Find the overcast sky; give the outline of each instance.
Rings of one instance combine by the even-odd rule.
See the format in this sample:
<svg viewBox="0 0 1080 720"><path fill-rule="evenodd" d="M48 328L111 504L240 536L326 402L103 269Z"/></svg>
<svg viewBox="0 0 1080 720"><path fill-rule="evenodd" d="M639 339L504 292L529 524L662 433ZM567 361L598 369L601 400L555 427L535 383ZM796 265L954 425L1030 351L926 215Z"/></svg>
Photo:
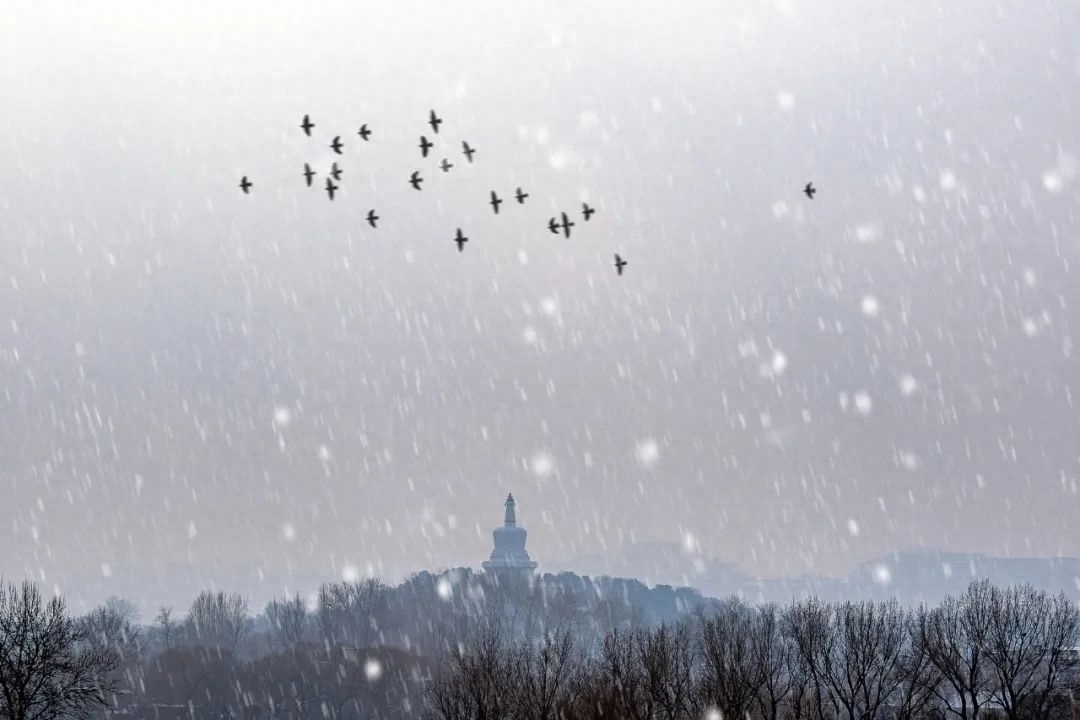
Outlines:
<svg viewBox="0 0 1080 720"><path fill-rule="evenodd" d="M510 490L542 571L574 567L575 558L660 541L761 574L846 574L855 564L896 549L925 547L1016 556L1080 555L1080 352L1074 344L1080 304L1080 6L1074 0L547 2L13 2L0 10L0 573L9 580L29 576L69 594L77 607L119 592L146 606L187 600L202 586L244 591L256 599L346 576L480 564ZM570 240L549 234L546 220L563 209L578 220ZM345 170L335 202L319 190L333 159ZM497 218L485 203L492 188L508 199ZM445 119L437 138L424 123L432 107ZM437 142L426 161L416 146L422 133ZM458 226L471 238L463 254L451 242ZM297 127L306 112L317 125L310 140ZM478 148L472 166L459 153L462 139ZM314 189L303 186L304 161L318 172ZM523 207L508 201L517 185L531 194ZM630 262L621 279L611 265L616 251ZM420 193L406 184L415 169L427 179ZM579 215L582 200L599 209L588 224ZM247 197L235 186L245 173L256 185ZM334 134L346 143L340 159L327 148ZM810 179L820 190L812 202L799 192ZM372 207L383 219L375 231L363 219ZM362 122L375 132L366 145L355 133Z"/></svg>

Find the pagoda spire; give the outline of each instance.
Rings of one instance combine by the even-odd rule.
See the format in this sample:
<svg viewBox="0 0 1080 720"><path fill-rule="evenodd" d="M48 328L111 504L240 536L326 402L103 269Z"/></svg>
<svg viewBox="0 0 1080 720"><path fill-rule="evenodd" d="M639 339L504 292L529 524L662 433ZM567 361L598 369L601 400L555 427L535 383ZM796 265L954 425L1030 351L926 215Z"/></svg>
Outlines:
<svg viewBox="0 0 1080 720"><path fill-rule="evenodd" d="M515 509L516 503L511 492L507 497L505 504L504 524L507 526L516 526L516 513Z"/></svg>

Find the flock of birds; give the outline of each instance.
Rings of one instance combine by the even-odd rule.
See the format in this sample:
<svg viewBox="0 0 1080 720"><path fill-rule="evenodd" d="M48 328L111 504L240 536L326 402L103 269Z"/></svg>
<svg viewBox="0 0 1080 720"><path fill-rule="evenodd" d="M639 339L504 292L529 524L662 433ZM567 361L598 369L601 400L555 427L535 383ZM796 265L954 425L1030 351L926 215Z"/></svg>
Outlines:
<svg viewBox="0 0 1080 720"><path fill-rule="evenodd" d="M551 217L547 226L551 233L569 238L572 230L576 225L565 212L560 212L560 218ZM340 182L343 171L335 160L327 175L325 189L331 202L339 187L334 181ZM421 135L419 145L422 158L427 158L434 145L425 135ZM453 239L459 252L463 251L469 239L458 227ZM437 135L443 120L431 109L428 121L433 133ZM300 126L306 136L311 138L315 125L306 113ZM494 213L498 216L500 205L505 201L492 189L489 201ZM407 182L419 192L424 179L419 171L414 171ZM468 163L472 163L476 150L466 141L462 141L462 152ZM335 136L328 147L338 155L342 155L344 146L341 136ZM307 186L311 188L316 172L305 162L303 175ZM627 263L617 252L614 256L614 266L618 275L622 276ZM373 132L367 124L362 124L357 133L364 142L369 142ZM597 211L586 203L582 203L582 215L587 223ZM371 228L376 228L380 218L372 208L365 217ZM244 194L249 194L254 185L244 174L239 185ZM524 204L529 195L518 186L513 196L518 204ZM445 174L455 166L444 157L438 166ZM812 200L816 191L811 181L802 191Z"/></svg>

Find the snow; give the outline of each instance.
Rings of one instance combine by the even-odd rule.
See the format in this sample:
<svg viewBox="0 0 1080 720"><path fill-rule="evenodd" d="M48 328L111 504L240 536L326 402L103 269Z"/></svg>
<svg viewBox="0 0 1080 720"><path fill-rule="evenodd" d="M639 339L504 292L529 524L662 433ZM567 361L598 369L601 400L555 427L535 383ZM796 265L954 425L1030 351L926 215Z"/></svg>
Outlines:
<svg viewBox="0 0 1080 720"><path fill-rule="evenodd" d="M867 295L862 298L861 305L861 309L864 315L871 318L877 317L880 311L880 307L879 302L875 296L871 295Z"/></svg>
<svg viewBox="0 0 1080 720"><path fill-rule="evenodd" d="M774 352L770 365L773 374L778 375L783 375L788 366L788 360L786 354L778 350Z"/></svg>
<svg viewBox="0 0 1080 720"><path fill-rule="evenodd" d="M692 532L684 532L682 538L682 547L685 552L690 553L699 552L700 548L699 541Z"/></svg>
<svg viewBox="0 0 1080 720"><path fill-rule="evenodd" d="M914 472L919 469L920 465L919 457L913 452L909 451L898 451L898 458L901 466L906 470L910 472Z"/></svg>
<svg viewBox="0 0 1080 720"><path fill-rule="evenodd" d="M871 243L877 241L881 236L881 229L878 224L871 222L867 222L856 226L854 234L857 242L862 243Z"/></svg>
<svg viewBox="0 0 1080 720"><path fill-rule="evenodd" d="M274 409L273 418L274 425L281 428L289 426L292 420L292 414L289 408L281 406L279 406Z"/></svg>
<svg viewBox="0 0 1080 720"><path fill-rule="evenodd" d="M534 474L541 478L549 477L553 473L555 465L553 457L549 454L545 452L539 452L531 459L531 468Z"/></svg>
<svg viewBox="0 0 1080 720"><path fill-rule="evenodd" d="M654 439L648 438L639 442L636 449L636 455L639 462L644 466L648 468L655 466L659 459L660 452L658 443Z"/></svg>

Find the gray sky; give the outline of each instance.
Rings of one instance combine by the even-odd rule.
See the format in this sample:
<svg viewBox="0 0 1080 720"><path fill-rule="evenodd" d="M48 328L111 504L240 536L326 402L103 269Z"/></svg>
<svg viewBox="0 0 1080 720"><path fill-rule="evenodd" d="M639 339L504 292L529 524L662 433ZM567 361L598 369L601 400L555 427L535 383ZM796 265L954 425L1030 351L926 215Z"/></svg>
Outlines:
<svg viewBox="0 0 1080 720"><path fill-rule="evenodd" d="M506 491L514 491L533 555L547 571L634 543L668 542L763 575L848 572L859 561L914 546L1027 556L1080 555L1080 386L1074 335L1080 298L1080 6L1070 0L627 2L15 2L0 8L0 460L0 575L35 578L85 604L119 592L146 606L189 599L201 585L243 590L257 599L351 573L402 574L484 560ZM324 177L334 134L346 141L340 197L332 203L299 176L306 160ZM546 218L588 200L600 212L568 240L547 233ZM431 107L445 119L433 156L423 161L415 147ZM532 197L494 217L485 203L491 188L508 197L521 184ZM450 239L459 225L472 240L460 255ZM318 125L309 141L296 126L306 112ZM461 139L478 147L475 165L463 164ZM405 184L414 169L429 179L419 194ZM610 265L616 251L631 262L621 279ZM384 218L376 232L362 220L370 207ZM366 121L376 134L365 146L354 133ZM256 184L247 198L235 187L244 173ZM809 179L820 189L813 203L799 193ZM458 166L445 176L434 168L445 155Z"/></svg>

